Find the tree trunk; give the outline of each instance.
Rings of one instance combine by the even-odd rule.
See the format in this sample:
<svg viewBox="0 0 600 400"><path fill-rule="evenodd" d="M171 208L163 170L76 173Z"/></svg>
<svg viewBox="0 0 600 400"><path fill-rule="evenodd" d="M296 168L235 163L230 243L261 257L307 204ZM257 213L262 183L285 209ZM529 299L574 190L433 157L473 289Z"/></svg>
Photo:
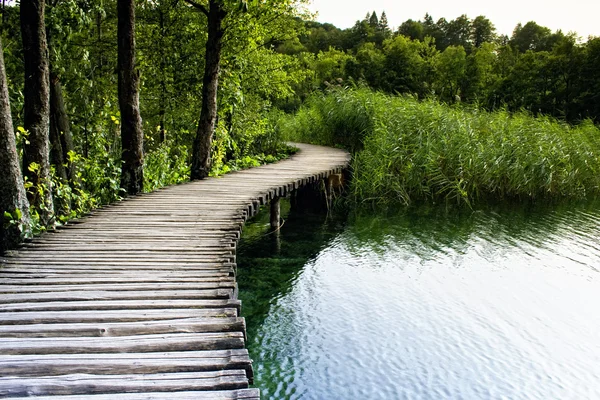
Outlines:
<svg viewBox="0 0 600 400"><path fill-rule="evenodd" d="M139 109L138 74L135 70L135 0L119 0L117 4L118 16L118 81L119 103L121 114L122 167L121 186L131 195L137 194L143 190L143 141L142 122Z"/></svg>
<svg viewBox="0 0 600 400"><path fill-rule="evenodd" d="M60 79L56 73L51 72L50 79L50 127L51 143L52 147L51 152L51 158L54 165L60 160L63 166L62 169L64 173L57 168L57 174L71 183L75 178L74 166L70 161L69 152L74 151L74 147L72 134L70 130L70 121L65 107L63 94ZM56 144L56 148L60 147L60 151L57 154L56 158L52 157L52 153ZM59 140L55 142L53 138L55 135ZM61 152L62 156L58 157Z"/></svg>
<svg viewBox="0 0 600 400"><path fill-rule="evenodd" d="M0 222L0 253L7 249L16 245L22 240L23 234L29 232L30 226L29 207L25 192L16 146L10 108L8 90L2 45L0 42L0 189ZM11 213L13 224L4 217L5 212Z"/></svg>
<svg viewBox="0 0 600 400"><path fill-rule="evenodd" d="M20 17L24 56L25 81L24 90L24 127L28 132L28 141L23 148L23 166L25 178L36 187L28 191L28 197L30 202L36 209L40 216L40 222L44 225L49 225L53 219L53 207L49 157L49 65L44 18L45 0L21 0L20 5ZM38 168L29 169L32 163L37 164Z"/></svg>
<svg viewBox="0 0 600 400"><path fill-rule="evenodd" d="M56 100L56 93L54 79L51 78L50 97L50 162L54 167L56 176L60 178L65 184L68 180L67 171L65 167L63 149L61 141L61 130L58 125L60 116L58 114Z"/></svg>
<svg viewBox="0 0 600 400"><path fill-rule="evenodd" d="M73 141L70 129L70 122L65 108L63 94L59 76L56 70L53 59L49 57L50 89L50 162L55 168L56 175L65 183L71 182L74 174L73 166L69 161L68 153L74 150ZM51 27L46 26L46 36L49 55L52 54L53 46L53 33ZM46 9L46 17L50 16L57 4L57 1L50 1Z"/></svg>
<svg viewBox="0 0 600 400"><path fill-rule="evenodd" d="M203 179L209 175L211 164L211 154L212 140L217 118L217 95L219 82L220 68L220 61L224 31L222 23L226 13L221 2L217 0L210 0L208 14L208 38L206 46L205 65L202 94L202 105L199 123L196 137L193 144L191 175L191 180Z"/></svg>
<svg viewBox="0 0 600 400"><path fill-rule="evenodd" d="M161 5L158 7L159 13L160 41L161 55L160 65L161 75L160 81L161 91L159 111L160 123L159 139L160 143L164 143L166 140L166 125L165 121L166 115L166 101L168 94L167 95L166 74L166 65L167 49L165 43L165 38L166 34L165 29L165 13Z"/></svg>

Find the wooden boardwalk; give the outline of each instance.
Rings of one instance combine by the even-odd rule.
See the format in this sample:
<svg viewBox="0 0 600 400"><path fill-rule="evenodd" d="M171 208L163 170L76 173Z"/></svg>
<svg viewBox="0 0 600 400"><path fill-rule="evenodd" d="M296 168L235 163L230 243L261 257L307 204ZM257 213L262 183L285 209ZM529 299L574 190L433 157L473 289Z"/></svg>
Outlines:
<svg viewBox="0 0 600 400"><path fill-rule="evenodd" d="M349 155L342 151L318 146L298 145L301 151L286 161L224 176L172 187L129 199L103 209L63 229L46 234L0 260L0 398L89 399L105 400L172 399L259 399L259 390L247 388L252 378L252 366L245 344L245 321L241 317L235 277L236 245L244 222L274 197L284 197L301 186L340 172L348 163Z"/></svg>

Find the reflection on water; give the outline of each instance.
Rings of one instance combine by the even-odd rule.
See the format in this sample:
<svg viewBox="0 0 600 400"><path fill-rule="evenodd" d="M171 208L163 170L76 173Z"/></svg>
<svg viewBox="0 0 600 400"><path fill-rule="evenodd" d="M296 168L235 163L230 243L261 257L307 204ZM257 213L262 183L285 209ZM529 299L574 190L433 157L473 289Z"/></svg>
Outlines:
<svg viewBox="0 0 600 400"><path fill-rule="evenodd" d="M278 239L265 233L266 222L259 219L247 226L238 254L240 292L248 324L249 348L255 363L256 384L265 399L600 399L600 206L590 204L569 207L497 208L474 212L427 209L363 213L330 217L290 213Z"/></svg>

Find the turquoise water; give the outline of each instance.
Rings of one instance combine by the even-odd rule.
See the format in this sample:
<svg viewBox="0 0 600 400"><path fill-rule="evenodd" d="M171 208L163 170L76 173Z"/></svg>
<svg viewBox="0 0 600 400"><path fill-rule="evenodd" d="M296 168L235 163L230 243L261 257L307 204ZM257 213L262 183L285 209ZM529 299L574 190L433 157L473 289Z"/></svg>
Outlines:
<svg viewBox="0 0 600 400"><path fill-rule="evenodd" d="M450 211L438 208L329 215L290 212L279 234L268 234L265 214L246 226L238 253L240 295L248 325L249 349L254 361L256 385L267 399L600 399L600 206L590 205L551 207L491 208L484 211Z"/></svg>

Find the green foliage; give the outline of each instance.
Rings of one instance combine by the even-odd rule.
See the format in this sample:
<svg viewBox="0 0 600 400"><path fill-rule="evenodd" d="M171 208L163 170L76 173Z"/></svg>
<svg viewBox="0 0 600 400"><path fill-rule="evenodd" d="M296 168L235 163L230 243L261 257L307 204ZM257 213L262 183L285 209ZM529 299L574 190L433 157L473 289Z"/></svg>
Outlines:
<svg viewBox="0 0 600 400"><path fill-rule="evenodd" d="M325 80L331 83L331 77L344 82L357 81L366 83L371 88L395 94L408 94L423 98L433 97L445 102L466 102L491 110L507 108L512 111L527 110L535 114L548 114L575 124L587 118L600 122L600 108L597 96L599 83L597 63L599 38L590 37L586 43L580 41L574 33L566 35L559 31L554 32L533 22L517 26L511 38L497 36L492 22L483 15L472 19L463 14L453 20L440 19L436 21L427 13L422 21L406 20L393 35L384 32L376 13L369 13L364 19L357 21L352 28L341 30L327 24L305 23L310 33L300 37L300 43L318 58L313 63L305 62L306 66L316 71L316 80L297 87L298 99L304 100L315 87L322 88ZM302 60L307 60L307 55L297 48L294 54ZM334 63L333 54L344 63Z"/></svg>
<svg viewBox="0 0 600 400"><path fill-rule="evenodd" d="M218 126L213 144L213 167L210 175L217 176L232 171L254 167L284 159L296 150L286 144L278 122L283 114L279 111L275 110L256 115L252 112L248 114L242 113L232 121L230 132L221 121Z"/></svg>
<svg viewBox="0 0 600 400"><path fill-rule="evenodd" d="M363 131L355 140L364 141L364 148L356 152L353 163L352 195L355 201L394 202L408 205L418 201L433 202L445 202L471 205L490 199L532 199L585 198L600 194L600 131L590 120L573 127L549 117L533 117L526 113L511 114L507 111L487 112L475 108L451 107L432 100L420 102L412 98L389 96L364 89L335 91L312 100L292 119L281 122L286 126L289 135L323 144L342 144L355 151L358 146L340 141L340 133L352 131L339 130L338 121L351 115L362 115L360 123L354 125L355 132Z"/></svg>
<svg viewBox="0 0 600 400"><path fill-rule="evenodd" d="M17 208L11 212L5 210L3 217L3 229L8 230L12 228L17 229L23 236L24 232L24 227L22 223L22 219L23 215L20 209Z"/></svg>
<svg viewBox="0 0 600 400"><path fill-rule="evenodd" d="M345 90L341 88L332 87L325 93L318 92L312 95L295 116L283 117L279 124L284 138L291 140L345 148L353 152L359 151L363 147L364 138L371 134L374 128L373 113L379 99L371 95L369 91L364 89L355 91Z"/></svg>
<svg viewBox="0 0 600 400"><path fill-rule="evenodd" d="M65 0L47 5L46 16L52 69L62 84L66 109L70 119L75 151L69 154L69 165L74 165L75 177L67 182L56 177L43 185L26 184L29 192L38 195L53 191L57 223L65 223L99 206L120 200L124 194L120 187L121 150L120 143L120 118L117 99L116 52L116 1L84 2ZM303 15L298 7L304 0L268 1L232 1L225 2L228 13L225 25L227 29L222 56L222 76L218 100L220 112L213 157L217 161L214 174L277 160L289 153L271 117L272 104L286 102L295 95L294 90L313 75L297 57L276 52L274 44L284 41L297 41L304 25L295 18ZM140 105L144 124L145 138L145 192L189 179L189 155L199 116L207 34L206 16L181 1L138 1L136 28L138 46L137 65L141 78ZM6 5L2 32L15 126L22 125L22 87L24 78L18 7ZM19 146L27 140L27 133L21 128L16 133ZM36 232L43 231L38 215L33 215Z"/></svg>
<svg viewBox="0 0 600 400"><path fill-rule="evenodd" d="M188 150L186 146L177 146L171 141L167 141L162 143L155 149L145 155L144 162L144 191L149 192L165 186L182 183L189 180L190 169L188 159Z"/></svg>

